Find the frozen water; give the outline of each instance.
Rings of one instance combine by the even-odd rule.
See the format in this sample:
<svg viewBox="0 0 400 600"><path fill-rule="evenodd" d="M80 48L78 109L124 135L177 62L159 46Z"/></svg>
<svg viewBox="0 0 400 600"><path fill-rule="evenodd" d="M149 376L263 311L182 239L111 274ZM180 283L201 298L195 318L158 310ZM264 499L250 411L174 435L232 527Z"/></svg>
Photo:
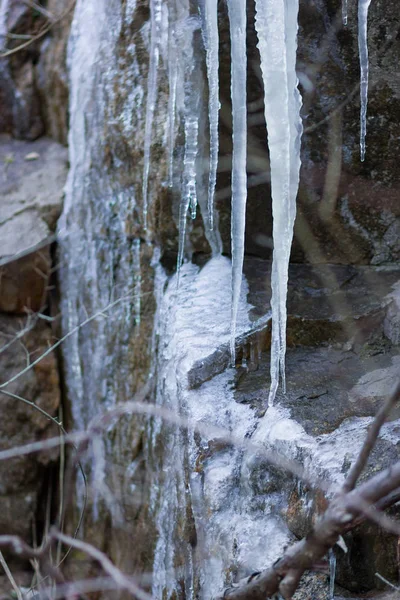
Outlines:
<svg viewBox="0 0 400 600"><path fill-rule="evenodd" d="M256 0L256 27L259 43L265 102L265 116L267 127L271 169L271 176L274 248L271 280L272 294L271 303L272 315L271 368L271 385L269 399L269 405L273 403L278 385L280 374L285 388L286 323L287 319L286 305L288 276L288 268L296 209L296 198L298 189L300 165L300 143L302 131L302 123L300 115L301 101L296 70L298 0L290 0L284 3L279 0Z"/></svg>
<svg viewBox="0 0 400 600"><path fill-rule="evenodd" d="M150 37L149 66L147 88L146 113L144 147L144 160L142 190L143 204L143 225L145 230L147 227L148 195L148 185L150 166L150 156L152 136L152 127L155 107L158 91L158 73L160 49L161 37L162 13L162 0L150 0Z"/></svg>
<svg viewBox="0 0 400 600"><path fill-rule="evenodd" d="M235 350L236 324L242 278L244 254L247 187L246 162L247 132L246 81L247 56L246 51L246 3L241 0L228 0L228 9L230 26L231 48L231 88L233 132L232 181L231 226L232 262L232 292L231 325L231 350L232 364L235 364Z"/></svg>
<svg viewBox="0 0 400 600"><path fill-rule="evenodd" d="M361 161L364 161L366 149L365 141L366 135L366 123L368 96L368 83L369 71L368 48L367 35L368 11L371 0L359 0L358 7L358 39L360 66L360 99L361 103L360 120L360 155Z"/></svg>
<svg viewBox="0 0 400 600"><path fill-rule="evenodd" d="M349 0L342 0L342 19L343 25L345 25L346 26L348 22L348 12L347 1Z"/></svg>
<svg viewBox="0 0 400 600"><path fill-rule="evenodd" d="M220 103L219 102L219 58L218 5L217 0L204 0L203 19L203 27L202 27L204 43L206 51L206 58L208 82L209 94L209 112L210 146L209 181L208 194L208 215L210 227L213 230L214 222L214 199L218 160L219 141L218 134L218 123Z"/></svg>

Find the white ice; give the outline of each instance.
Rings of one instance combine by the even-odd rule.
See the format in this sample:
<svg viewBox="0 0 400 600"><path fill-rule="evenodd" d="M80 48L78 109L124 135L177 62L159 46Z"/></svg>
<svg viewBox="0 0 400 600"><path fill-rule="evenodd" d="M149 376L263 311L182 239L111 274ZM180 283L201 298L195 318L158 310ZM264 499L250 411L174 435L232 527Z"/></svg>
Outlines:
<svg viewBox="0 0 400 600"><path fill-rule="evenodd" d="M148 185L150 165L150 157L152 134L152 126L158 90L158 72L161 37L162 11L162 0L150 0L150 42L149 65L147 89L144 148L144 162L142 187L143 209L143 223L144 229L147 229L148 195Z"/></svg>
<svg viewBox="0 0 400 600"><path fill-rule="evenodd" d="M195 61L193 49L193 33L200 26L197 18L186 18L183 27L178 28L178 45L181 65L178 89L183 88L184 92L184 99L183 112L185 137L181 196L179 214L179 242L177 267L179 280L179 273L183 259L186 231L186 221L189 208L192 219L196 218L197 198L197 166L199 123L200 99L196 85L198 75L195 70Z"/></svg>
<svg viewBox="0 0 400 600"><path fill-rule="evenodd" d="M342 19L343 25L345 25L346 27L348 20L348 13L347 0L342 0Z"/></svg>
<svg viewBox="0 0 400 600"><path fill-rule="evenodd" d="M368 52L367 33L368 11L371 0L359 0L358 9L358 38L360 69L360 99L361 103L360 122L360 155L361 161L364 161L366 149L365 141L366 133L366 121L368 97L368 79L369 71Z"/></svg>
<svg viewBox="0 0 400 600"><path fill-rule="evenodd" d="M336 577L336 556L334 550L331 548L329 552L329 557L330 579L330 585L329 596L330 600L334 600L335 575Z"/></svg>
<svg viewBox="0 0 400 600"><path fill-rule="evenodd" d="M168 69L169 91L168 110L169 120L168 161L169 165L168 172L168 183L171 188L173 185L174 150L175 138L176 102L178 72L177 55L177 47L176 42L175 27L171 17L171 12L170 10L169 23L168 56Z"/></svg>
<svg viewBox="0 0 400 600"><path fill-rule="evenodd" d="M268 143L270 156L274 247L271 281L272 293L271 304L272 316L271 369L271 385L269 399L269 405L273 403L278 385L280 372L284 389L285 383L286 324L287 319L286 302L287 295L288 269L296 209L296 199L299 181L300 161L300 145L302 130L302 123L300 115L301 101L296 70L298 0L256 0L256 28L259 41L262 74L264 83L265 115L268 133Z"/></svg>
<svg viewBox="0 0 400 600"><path fill-rule="evenodd" d="M247 65L246 50L246 3L241 0L228 0L228 9L230 26L231 48L231 88L233 131L232 183L231 232L232 258L232 296L231 319L231 355L233 365L235 361L235 348L236 324L242 277L244 254L247 189L246 162L247 128L246 89L246 69Z"/></svg>
<svg viewBox="0 0 400 600"><path fill-rule="evenodd" d="M202 31L204 43L206 51L206 59L209 95L208 103L210 136L210 152L209 175L208 202L208 215L210 227L213 230L214 222L214 196L215 192L219 145L218 129L219 111L220 106L219 99L219 45L218 22L218 13L217 0L205 0Z"/></svg>

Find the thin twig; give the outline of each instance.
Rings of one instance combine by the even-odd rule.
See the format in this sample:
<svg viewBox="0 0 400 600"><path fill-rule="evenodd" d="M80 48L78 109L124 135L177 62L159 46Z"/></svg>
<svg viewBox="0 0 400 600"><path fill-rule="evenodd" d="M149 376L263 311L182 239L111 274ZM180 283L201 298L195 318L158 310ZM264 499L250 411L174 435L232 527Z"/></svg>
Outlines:
<svg viewBox="0 0 400 600"><path fill-rule="evenodd" d="M103 309L100 310L93 315L89 317L75 327L66 334L63 337L50 347L26 368L22 370L5 382L0 385L0 389L4 388L18 379L27 372L34 367L67 339L70 337L86 325L97 318L104 317L104 313L108 311L120 303L133 297L133 294L129 294L116 300L109 304Z"/></svg>
<svg viewBox="0 0 400 600"><path fill-rule="evenodd" d="M0 552L0 563L2 566L9 580L11 585L14 590L17 597L17 600L24 600L22 594L22 593L15 580L5 560L2 552Z"/></svg>
<svg viewBox="0 0 400 600"><path fill-rule="evenodd" d="M397 591L400 591L400 588L394 585L381 575L377 572L374 575L382 581L387 585L393 589Z"/></svg>
<svg viewBox="0 0 400 600"><path fill-rule="evenodd" d="M53 529L50 534L53 539L59 540L65 544L73 547L87 554L96 560L107 574L114 580L120 589L125 589L132 593L136 597L140 600L152 600L152 597L139 587L135 582L116 567L105 554L90 544L61 533L54 529Z"/></svg>
<svg viewBox="0 0 400 600"><path fill-rule="evenodd" d="M299 571L310 569L323 558L330 548L336 544L340 535L356 524L356 519L360 514L360 499L372 506L400 486L400 461L391 467L383 471L366 482L353 491L336 496L332 501L324 514L307 536L289 548L282 557L271 567L257 575L249 578L237 586L227 589L219 600L223 598L233 600L265 600L279 591L284 599L288 600L292 597L293 589L292 582L298 581Z"/></svg>
<svg viewBox="0 0 400 600"><path fill-rule="evenodd" d="M72 0L71 4L66 11L65 11L59 16L55 18L50 24L45 27L29 40L13 49L7 51L0 54L0 59L8 57L26 48L41 38L49 32L55 24L56 24L66 17L73 9L75 5L76 0Z"/></svg>
<svg viewBox="0 0 400 600"><path fill-rule="evenodd" d="M343 486L343 491L348 492L354 489L357 481L366 465L371 452L375 445L381 428L393 408L400 399L400 380L391 395L377 413L372 423L368 429L368 433L362 448L358 456L356 461L350 471Z"/></svg>

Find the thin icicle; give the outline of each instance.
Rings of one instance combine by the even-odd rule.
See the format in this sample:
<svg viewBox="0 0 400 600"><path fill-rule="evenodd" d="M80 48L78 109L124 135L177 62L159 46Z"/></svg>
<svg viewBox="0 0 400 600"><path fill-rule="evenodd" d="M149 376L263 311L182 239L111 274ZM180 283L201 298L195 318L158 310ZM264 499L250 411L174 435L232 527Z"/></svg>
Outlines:
<svg viewBox="0 0 400 600"><path fill-rule="evenodd" d="M360 70L361 74L360 79L360 99L361 103L360 118L360 160L364 162L366 149L365 141L366 133L366 121L368 97L368 80L369 70L368 55L367 32L368 11L371 0L359 0L358 9L358 42L359 48Z"/></svg>
<svg viewBox="0 0 400 600"><path fill-rule="evenodd" d="M173 184L174 148L175 140L175 129L176 107L177 82L178 76L178 69L176 44L175 29L170 15L169 29L168 52L168 59L169 63L168 68L169 90L168 110L169 118L169 140L168 159L169 163L168 174L168 183L171 188Z"/></svg>
<svg viewBox="0 0 400 600"><path fill-rule="evenodd" d="M196 191L196 166L198 133L198 118L192 114L188 114L185 121L185 143L184 166L182 198L180 203L179 226L178 274L179 273L183 258L186 230L186 221L189 207L191 211L191 217L195 219L197 202ZM191 93L192 97L195 94Z"/></svg>
<svg viewBox="0 0 400 600"><path fill-rule="evenodd" d="M330 549L329 554L330 579L330 587L329 596L330 600L334 600L335 575L336 577L336 557L334 552L333 549Z"/></svg>
<svg viewBox="0 0 400 600"><path fill-rule="evenodd" d="M141 243L139 238L136 238L133 243L133 259L134 281L134 311L135 323L138 328L140 326L141 316L141 259L140 255Z"/></svg>
<svg viewBox="0 0 400 600"><path fill-rule="evenodd" d="M342 0L342 21L344 26L347 26L348 20L348 13L347 0Z"/></svg>
<svg viewBox="0 0 400 600"><path fill-rule="evenodd" d="M209 115L210 141L209 185L208 190L208 213L210 228L212 230L214 226L214 200L218 160L219 142L218 132L219 110L220 106L219 99L219 45L218 22L218 11L217 0L205 0L202 32L206 53L206 59L209 95L208 105Z"/></svg>
<svg viewBox="0 0 400 600"><path fill-rule="evenodd" d="M149 66L147 86L146 112L145 121L144 156L144 163L142 189L143 205L143 224L145 231L147 228L148 198L148 184L150 165L150 155L152 136L152 126L158 90L158 72L161 37L162 11L162 0L150 0L150 43Z"/></svg>
<svg viewBox="0 0 400 600"><path fill-rule="evenodd" d="M186 221L189 208L192 219L196 217L197 199L197 190L196 186L197 168L198 141L199 119L199 104L200 100L194 80L196 75L194 68L193 45L193 34L199 25L198 19L194 18L185 19L185 29L180 36L181 50L183 54L185 99L184 100L184 127L185 137L184 160L179 218L179 242L177 267L178 271L178 285L180 269L183 259L186 231Z"/></svg>
<svg viewBox="0 0 400 600"><path fill-rule="evenodd" d="M287 317L286 303L287 295L288 269L296 209L296 198L298 189L300 165L300 145L302 126L300 114L301 100L297 85L296 65L298 0L256 0L256 29L258 34L265 99L265 116L267 127L271 169L271 180L274 248L271 280L272 296L271 300L272 318L271 363L271 384L269 398L269 406L273 403L277 390L280 373L285 390L286 325Z"/></svg>
<svg viewBox="0 0 400 600"><path fill-rule="evenodd" d="M235 344L237 315L241 288L244 254L246 205L247 197L246 157L247 135L246 82L247 61L246 56L246 3L241 0L228 0L228 10L230 26L231 52L231 88L233 132L232 181L231 234L232 256L232 297L231 320L231 357L233 365L235 364Z"/></svg>

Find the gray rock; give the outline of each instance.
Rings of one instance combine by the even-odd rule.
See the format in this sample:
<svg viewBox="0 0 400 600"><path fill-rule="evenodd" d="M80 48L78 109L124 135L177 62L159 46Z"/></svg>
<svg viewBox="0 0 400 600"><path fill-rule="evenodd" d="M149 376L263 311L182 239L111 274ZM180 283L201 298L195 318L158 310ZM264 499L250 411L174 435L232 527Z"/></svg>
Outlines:
<svg viewBox="0 0 400 600"><path fill-rule="evenodd" d="M50 246L62 205L63 192L67 170L67 150L55 142L44 138L34 143L17 141L3 135L0 140L0 311L12 313L22 313L27 310L36 311L44 308L51 267Z"/></svg>

